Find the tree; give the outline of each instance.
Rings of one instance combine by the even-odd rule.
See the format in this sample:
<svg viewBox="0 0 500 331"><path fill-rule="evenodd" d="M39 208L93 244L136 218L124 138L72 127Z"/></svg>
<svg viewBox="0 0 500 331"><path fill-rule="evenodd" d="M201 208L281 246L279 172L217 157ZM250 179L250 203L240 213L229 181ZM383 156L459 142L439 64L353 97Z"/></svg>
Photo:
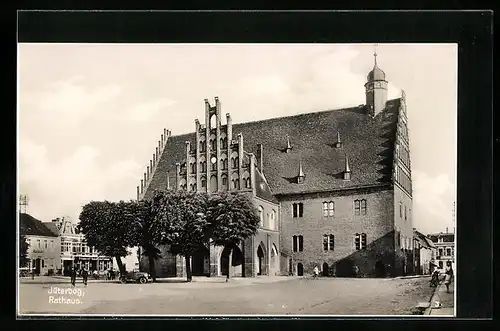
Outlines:
<svg viewBox="0 0 500 331"><path fill-rule="evenodd" d="M19 234L19 267L25 267L29 261L28 256L28 252L29 244L27 241L26 235L26 231L25 227L21 224L20 223Z"/></svg>
<svg viewBox="0 0 500 331"><path fill-rule="evenodd" d="M256 234L258 229L260 220L256 209L252 201L246 195L235 193L227 193L224 192L211 195L207 205L207 217L208 225L206 234L215 245L219 245L230 249L228 274L227 275L227 281L231 276L232 264L231 266L233 249L246 239Z"/></svg>
<svg viewBox="0 0 500 331"><path fill-rule="evenodd" d="M92 201L83 206L79 217L80 221L77 227L84 235L88 245L94 247L101 254L107 256L115 257L121 274L125 274L126 271L120 258L128 255L127 247L131 246L132 239L131 235L133 227L134 217L133 210L130 210L129 203L122 201L118 202L100 201Z"/></svg>
<svg viewBox="0 0 500 331"><path fill-rule="evenodd" d="M205 213L206 209L207 195L202 193L193 193L182 191L172 192L174 191L166 191L162 205L164 209L163 217L164 237L163 242L170 245L170 251L172 254L184 256L186 261L186 274L188 283L192 281L191 260L192 254L206 244L205 235L208 223L207 222Z"/></svg>
<svg viewBox="0 0 500 331"><path fill-rule="evenodd" d="M165 241L165 233L163 225L164 216L166 209L164 204L165 200L163 191L156 191L152 200L143 200L136 202L130 202L130 207L134 215L133 232L133 239L134 245L140 246L143 255L148 257L149 271L154 282L156 282L156 276L155 261L161 257L160 251L157 246Z"/></svg>

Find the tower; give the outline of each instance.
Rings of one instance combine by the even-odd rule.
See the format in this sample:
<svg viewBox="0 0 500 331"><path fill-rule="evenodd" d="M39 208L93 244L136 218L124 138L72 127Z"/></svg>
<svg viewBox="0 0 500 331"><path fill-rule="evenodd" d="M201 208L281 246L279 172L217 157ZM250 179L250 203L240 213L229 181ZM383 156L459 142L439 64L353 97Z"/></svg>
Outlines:
<svg viewBox="0 0 500 331"><path fill-rule="evenodd" d="M369 73L367 77L367 81L365 84L366 101L366 105L368 109L369 114L374 117L379 113L384 110L387 100L387 85L388 83L385 79L385 73L378 67L377 62L377 54L375 50L374 55L374 65L373 69Z"/></svg>

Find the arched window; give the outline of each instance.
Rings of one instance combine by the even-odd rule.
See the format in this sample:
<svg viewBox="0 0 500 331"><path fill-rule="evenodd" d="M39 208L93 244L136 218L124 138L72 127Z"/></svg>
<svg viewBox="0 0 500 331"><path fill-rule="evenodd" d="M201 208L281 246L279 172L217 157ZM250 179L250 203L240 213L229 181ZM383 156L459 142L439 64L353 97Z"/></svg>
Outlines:
<svg viewBox="0 0 500 331"><path fill-rule="evenodd" d="M260 227L264 227L264 210L262 206L259 206L258 209L259 213L259 217L260 223L259 222Z"/></svg>
<svg viewBox="0 0 500 331"><path fill-rule="evenodd" d="M240 186L239 179L234 179L232 180L233 186L233 188L237 190L241 189L240 188Z"/></svg>
<svg viewBox="0 0 500 331"><path fill-rule="evenodd" d="M246 179L245 180L245 187L247 188L251 188L251 180L252 179L248 178Z"/></svg>
<svg viewBox="0 0 500 331"><path fill-rule="evenodd" d="M210 142L210 150L212 151L216 150L216 145L215 141L216 141L215 139L211 139Z"/></svg>
<svg viewBox="0 0 500 331"><path fill-rule="evenodd" d="M196 172L196 163L192 162L194 163L190 163L190 170L191 174L197 173Z"/></svg>
<svg viewBox="0 0 500 331"><path fill-rule="evenodd" d="M201 180L201 184L202 188L206 188L207 187L207 183L206 178L202 178Z"/></svg>
<svg viewBox="0 0 500 331"><path fill-rule="evenodd" d="M220 159L221 164L220 166L222 170L227 170L227 156L226 154L222 154L221 157L221 161Z"/></svg>
<svg viewBox="0 0 500 331"><path fill-rule="evenodd" d="M356 215L366 215L367 213L367 206L365 198L360 200L354 200L355 214Z"/></svg>
<svg viewBox="0 0 500 331"><path fill-rule="evenodd" d="M227 176L223 175L222 178L222 187L220 187L224 190L227 190L228 180Z"/></svg>
<svg viewBox="0 0 500 331"><path fill-rule="evenodd" d="M269 212L269 229L274 230L276 230L276 224L275 220L276 214L275 210L272 210L270 214Z"/></svg>
<svg viewBox="0 0 500 331"><path fill-rule="evenodd" d="M323 216L326 217L328 216L328 202L323 202Z"/></svg>

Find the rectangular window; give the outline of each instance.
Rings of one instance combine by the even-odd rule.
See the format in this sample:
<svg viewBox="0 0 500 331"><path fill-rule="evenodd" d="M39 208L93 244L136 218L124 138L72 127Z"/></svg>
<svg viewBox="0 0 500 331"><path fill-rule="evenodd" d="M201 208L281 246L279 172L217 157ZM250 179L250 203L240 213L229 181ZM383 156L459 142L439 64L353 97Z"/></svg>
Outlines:
<svg viewBox="0 0 500 331"><path fill-rule="evenodd" d="M294 218L298 217L298 207L296 203L293 203L292 206L293 212L293 216Z"/></svg>
<svg viewBox="0 0 500 331"><path fill-rule="evenodd" d="M297 236L293 236L293 252L297 252Z"/></svg>
<svg viewBox="0 0 500 331"><path fill-rule="evenodd" d="M303 217L303 203L293 203L292 205L293 213L293 217L295 218L299 217Z"/></svg>
<svg viewBox="0 0 500 331"><path fill-rule="evenodd" d="M334 250L334 244L335 242L334 235L330 234L329 237L329 250Z"/></svg>
<svg viewBox="0 0 500 331"><path fill-rule="evenodd" d="M44 265L44 261L42 258L41 263L41 267L44 268L45 264Z"/></svg>
<svg viewBox="0 0 500 331"><path fill-rule="evenodd" d="M324 251L330 250L329 249L329 242L328 237L327 235L323 235L323 245Z"/></svg>
<svg viewBox="0 0 500 331"><path fill-rule="evenodd" d="M448 256L452 256L451 249L452 248L448 248L446 249L447 253L446 255Z"/></svg>
<svg viewBox="0 0 500 331"><path fill-rule="evenodd" d="M360 249L360 234L355 234L355 249L358 250Z"/></svg>
<svg viewBox="0 0 500 331"><path fill-rule="evenodd" d="M303 217L303 203L299 203L298 206L299 204L299 217Z"/></svg>
<svg viewBox="0 0 500 331"><path fill-rule="evenodd" d="M328 204L329 203L325 202L323 204L323 215L324 217L328 216Z"/></svg>
<svg viewBox="0 0 500 331"><path fill-rule="evenodd" d="M303 251L303 236L301 235L299 236L298 237L298 251L301 252Z"/></svg>
<svg viewBox="0 0 500 331"><path fill-rule="evenodd" d="M400 209L399 207L400 214L400 218L404 217L403 216L403 211L402 202L400 202Z"/></svg>
<svg viewBox="0 0 500 331"><path fill-rule="evenodd" d="M441 256L443 255L443 250L444 249L440 248L438 250L438 255Z"/></svg>
<svg viewBox="0 0 500 331"><path fill-rule="evenodd" d="M361 200L361 213L362 215L366 215L367 213L367 211L366 200L362 199L364 200Z"/></svg>
<svg viewBox="0 0 500 331"><path fill-rule="evenodd" d="M360 201L358 200L356 200L354 201L355 205L355 215L360 215Z"/></svg>
<svg viewBox="0 0 500 331"><path fill-rule="evenodd" d="M365 233L362 233L361 236L361 249L366 249L367 247L367 237Z"/></svg>
<svg viewBox="0 0 500 331"><path fill-rule="evenodd" d="M45 249L48 249L48 244L47 240L44 240L44 243Z"/></svg>
<svg viewBox="0 0 500 331"><path fill-rule="evenodd" d="M330 201L328 205L328 216L334 216L334 202L332 201Z"/></svg>

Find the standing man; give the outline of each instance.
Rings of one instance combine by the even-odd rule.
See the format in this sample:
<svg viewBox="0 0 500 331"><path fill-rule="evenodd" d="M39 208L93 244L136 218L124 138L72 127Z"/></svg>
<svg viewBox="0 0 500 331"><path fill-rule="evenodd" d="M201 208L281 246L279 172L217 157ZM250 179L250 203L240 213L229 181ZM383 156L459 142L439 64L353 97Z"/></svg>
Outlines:
<svg viewBox="0 0 500 331"><path fill-rule="evenodd" d="M75 286L77 273L76 268L77 267L73 266L71 272L71 283L74 288Z"/></svg>
<svg viewBox="0 0 500 331"><path fill-rule="evenodd" d="M87 286L87 282L89 273L86 266L85 265L82 271L82 275L83 281L84 286Z"/></svg>

